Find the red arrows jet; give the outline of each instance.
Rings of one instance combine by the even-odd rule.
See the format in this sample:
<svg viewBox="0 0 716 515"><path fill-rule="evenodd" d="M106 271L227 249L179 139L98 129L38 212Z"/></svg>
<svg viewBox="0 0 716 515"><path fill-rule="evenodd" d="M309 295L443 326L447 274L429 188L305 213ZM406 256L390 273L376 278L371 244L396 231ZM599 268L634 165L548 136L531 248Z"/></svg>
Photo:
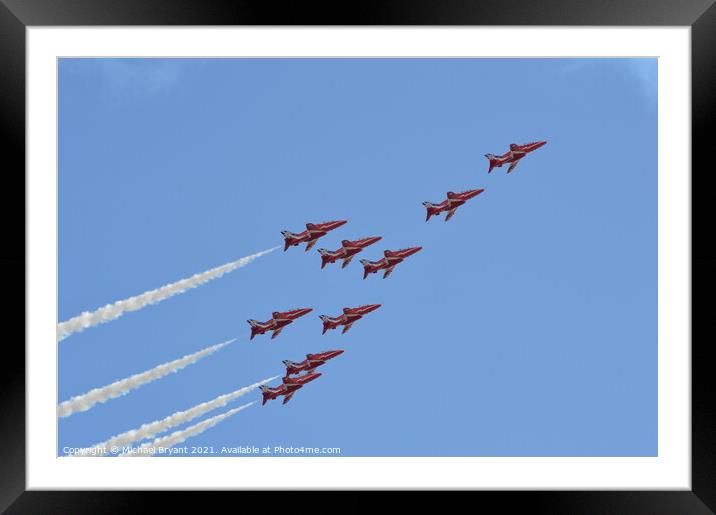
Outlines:
<svg viewBox="0 0 716 515"><path fill-rule="evenodd" d="M326 363L327 361L336 357L344 352L344 350L332 350L314 354L307 354L306 359L298 363L288 360L284 360L283 362L286 367L286 372L285 377L288 377L293 374L298 374L302 372L311 373L318 367Z"/></svg>
<svg viewBox="0 0 716 515"><path fill-rule="evenodd" d="M359 260L364 267L364 273L363 280L370 274L375 273L380 270L384 270L383 279L387 278L392 272L396 265L404 261L404 259L414 254L422 249L422 247L412 247L395 251L385 250L383 258L377 261Z"/></svg>
<svg viewBox="0 0 716 515"><path fill-rule="evenodd" d="M456 210L468 200L478 195L484 191L484 189L470 190L459 193L451 192L447 192L447 199L437 205L430 202L423 202L423 204L427 210L426 223L433 216L438 216L441 212L446 211L447 213L445 220L446 222L455 214Z"/></svg>
<svg viewBox="0 0 716 515"><path fill-rule="evenodd" d="M284 312L273 312L271 319L266 322L260 322L254 319L247 320L251 327L251 334L250 339L252 339L258 334L263 334L268 331L272 331L271 339L276 338L286 326L293 322L296 319L309 313L314 310L311 308L303 308Z"/></svg>
<svg viewBox="0 0 716 515"><path fill-rule="evenodd" d="M342 240L342 247L335 251L331 251L321 248L317 250L321 255L322 261L321 268L323 269L327 264L336 262L337 260L342 259L343 261L341 268L345 268L352 260L354 256L360 252L366 247L373 244L382 239L382 237L368 237L352 241L346 240Z"/></svg>
<svg viewBox="0 0 716 515"><path fill-rule="evenodd" d="M516 167L520 160L526 156L529 153L545 145L548 141L539 141L522 145L510 144L510 150L506 153L500 156L496 156L493 154L485 154L489 161L489 165L488 174L492 171L494 167L501 167L507 163L511 163L506 173L509 173Z"/></svg>
<svg viewBox="0 0 716 515"><path fill-rule="evenodd" d="M329 330L335 329L339 326L343 325L342 334L346 333L352 326L354 322L362 318L366 314L371 312L381 307L381 304L370 304L352 308L343 308L343 314L337 317L331 317L326 315L322 315L319 317L323 322L323 335Z"/></svg>
<svg viewBox="0 0 716 515"><path fill-rule="evenodd" d="M297 246L302 243L307 243L305 251L309 250L314 246L318 239L333 230L347 223L347 220L339 220L337 221L330 221L318 224L306 223L306 230L300 233L296 234L286 230L281 231L285 241L284 252L291 246Z"/></svg>
<svg viewBox="0 0 716 515"><path fill-rule="evenodd" d="M268 400L276 399L280 396L285 396L282 404L289 402L297 390L301 388L307 383L316 379L322 375L321 373L309 373L292 378L284 377L281 385L272 388L264 386L259 386L262 392L263 400L261 405L265 405Z"/></svg>

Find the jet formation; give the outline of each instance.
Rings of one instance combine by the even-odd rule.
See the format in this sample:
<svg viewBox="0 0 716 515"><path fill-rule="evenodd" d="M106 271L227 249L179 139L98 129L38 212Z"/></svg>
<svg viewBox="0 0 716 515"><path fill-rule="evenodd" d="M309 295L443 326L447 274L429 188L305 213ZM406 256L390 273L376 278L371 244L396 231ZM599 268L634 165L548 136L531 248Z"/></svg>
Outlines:
<svg viewBox="0 0 716 515"><path fill-rule="evenodd" d="M306 354L306 359L300 362L282 361L286 368L281 384L275 387L260 386L264 405L270 400L283 396L283 404L289 402L296 392L309 382L313 381L322 375L316 369L344 352L344 350L332 350L313 354ZM342 261L341 268L346 268L355 256L368 247L381 240L382 236L373 236L352 240L342 240L341 247L334 251L323 248L317 249L321 257L321 270L327 265ZM307 222L305 231L295 233L285 230L281 232L284 239L284 252L290 247L306 243L305 251L311 250L318 240L330 232L347 223L347 220L336 220L315 224ZM458 208L485 191L484 187L458 192L448 191L445 200L437 204L427 201L422 203L426 210L426 223L434 216L446 213L445 222L449 221L455 214ZM391 275L395 267L422 249L421 245L393 251L385 250L382 258L376 261L361 259L360 262L363 266L363 279L382 270L384 279ZM500 168L507 164L507 174L511 173L524 157L545 145L548 141L537 141L521 145L512 143L506 153L501 155L485 154L489 162L488 175L495 168ZM312 311L311 307L282 312L274 312L271 319L264 323L250 318L251 337L271 331L272 339L278 336L284 328L298 318ZM367 304L352 308L345 307L342 314L335 317L320 315L323 326L322 334L342 326L341 334L346 333L355 323L369 313L381 307L381 304Z"/></svg>
<svg viewBox="0 0 716 515"><path fill-rule="evenodd" d="M344 350L332 350L313 354L307 354L305 360L299 363L288 360L282 361L286 367L286 371L281 384L275 387L259 386L262 393L262 405L281 396L284 397L282 404L289 402L297 390L301 389L304 385L316 379L323 374L314 371L316 368L323 365L328 361L336 357L344 352ZM290 377L295 374L299 374L294 377Z"/></svg>

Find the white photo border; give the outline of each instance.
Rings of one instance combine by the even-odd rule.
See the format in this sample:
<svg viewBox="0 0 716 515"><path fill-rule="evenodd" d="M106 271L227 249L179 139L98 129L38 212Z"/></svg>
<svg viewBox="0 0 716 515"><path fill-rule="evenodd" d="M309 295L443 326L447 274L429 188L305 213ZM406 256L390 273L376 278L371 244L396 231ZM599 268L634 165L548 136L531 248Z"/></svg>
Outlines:
<svg viewBox="0 0 716 515"><path fill-rule="evenodd" d="M27 27L27 43L27 187L26 423L27 489L207 489L472 489L579 490L588 489L691 490L691 140L690 27L327 27L139 27ZM658 457L623 458L475 457L454 458L288 457L187 458L83 459L57 456L57 372L56 345L57 303L56 286L57 212L57 57L90 57L658 57ZM301 474L275 474L288 466L300 470Z"/></svg>

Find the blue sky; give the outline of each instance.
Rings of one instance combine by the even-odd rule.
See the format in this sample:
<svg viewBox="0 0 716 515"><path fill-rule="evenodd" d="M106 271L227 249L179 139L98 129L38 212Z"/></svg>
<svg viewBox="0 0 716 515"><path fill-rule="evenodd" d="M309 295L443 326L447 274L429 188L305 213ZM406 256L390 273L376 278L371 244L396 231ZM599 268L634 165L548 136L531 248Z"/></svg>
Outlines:
<svg viewBox="0 0 716 515"><path fill-rule="evenodd" d="M384 250L420 245L425 249L399 266L388 280L373 276L364 281L357 258L346 270L334 264L321 271L319 253L296 248L273 253L208 285L60 341L58 402L238 335L239 341L180 372L90 410L59 421L59 447L83 447L284 371L280 360L300 361L306 353L345 348L346 352L322 368L323 376L297 393L289 404L255 405L189 441L187 446L289 446L340 447L343 456L654 456L657 452L657 60L651 59L259 59L129 60L61 59L59 69L59 321L282 243L279 230L301 231L306 223L345 218L350 222L324 238L318 246L337 249L341 240L381 234L384 239L358 257L378 260ZM275 341L261 336L249 343L247 318L268 319L272 311L307 306L316 310L287 328ZM422 201L441 202L447 191L487 188L446 223L437 218L426 224ZM317 315L367 303L384 304L343 335L335 330L323 336ZM504 167L488 175L485 153L504 153L511 142L550 141L506 176ZM261 398L257 391L231 406Z"/></svg>

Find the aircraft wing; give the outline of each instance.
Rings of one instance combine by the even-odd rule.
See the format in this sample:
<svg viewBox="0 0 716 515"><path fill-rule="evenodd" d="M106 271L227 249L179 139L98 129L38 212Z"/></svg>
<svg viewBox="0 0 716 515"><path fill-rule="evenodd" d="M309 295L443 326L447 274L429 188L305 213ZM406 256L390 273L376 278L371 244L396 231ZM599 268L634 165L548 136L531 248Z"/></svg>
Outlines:
<svg viewBox="0 0 716 515"><path fill-rule="evenodd" d="M305 249L306 252L310 250L317 242L317 238L313 240L308 242Z"/></svg>
<svg viewBox="0 0 716 515"><path fill-rule="evenodd" d="M383 277L384 279L388 277L392 272L395 266L395 265L388 267L385 271Z"/></svg>
<svg viewBox="0 0 716 515"><path fill-rule="evenodd" d="M346 333L352 326L353 324L353 322L350 322L350 323L344 325L341 335L342 334Z"/></svg>
<svg viewBox="0 0 716 515"><path fill-rule="evenodd" d="M518 165L519 161L520 160L516 160L512 162L507 170L507 172L508 174L513 171L514 168Z"/></svg>
<svg viewBox="0 0 716 515"><path fill-rule="evenodd" d="M446 222L452 218L455 213L457 209L458 208L453 208L449 210L445 219Z"/></svg>
<svg viewBox="0 0 716 515"><path fill-rule="evenodd" d="M282 332L283 328L282 326L281 328L274 330L272 334L271 339L273 339L275 338Z"/></svg>
<svg viewBox="0 0 716 515"><path fill-rule="evenodd" d="M344 268L349 265L352 260L354 256L349 256L343 260L342 267L340 268Z"/></svg>
<svg viewBox="0 0 716 515"><path fill-rule="evenodd" d="M289 402L295 393L295 391L285 396L282 404L284 404L284 405Z"/></svg>

